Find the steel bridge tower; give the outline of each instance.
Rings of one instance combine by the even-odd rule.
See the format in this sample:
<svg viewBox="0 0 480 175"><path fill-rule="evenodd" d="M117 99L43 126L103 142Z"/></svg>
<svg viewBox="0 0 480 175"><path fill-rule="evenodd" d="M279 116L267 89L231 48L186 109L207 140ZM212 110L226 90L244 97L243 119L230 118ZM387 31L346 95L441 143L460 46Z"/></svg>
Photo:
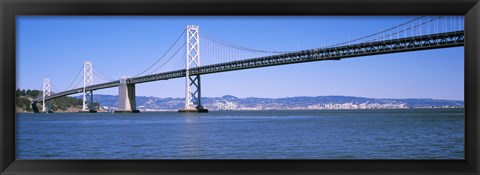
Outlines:
<svg viewBox="0 0 480 175"><path fill-rule="evenodd" d="M200 67L200 43L199 30L199 26L191 25L187 25L186 32L186 70L185 75L186 73L185 96L185 109L179 109L179 112L208 112L208 109L203 108L201 104L201 94L200 75L190 75L190 69Z"/></svg>
<svg viewBox="0 0 480 175"><path fill-rule="evenodd" d="M50 79L44 79L43 84L43 104L42 111L45 112L49 112L46 110L51 110L48 108L50 108L49 104L46 104L45 101L45 97L47 97L51 95L51 90L50 90L51 88Z"/></svg>
<svg viewBox="0 0 480 175"><path fill-rule="evenodd" d="M86 87L92 85L93 83L93 71L92 62L90 61L85 61L84 64L83 70L84 74L83 85L83 100L82 111L84 112L97 112L95 111L94 111L93 102L93 90L87 91L86 92Z"/></svg>

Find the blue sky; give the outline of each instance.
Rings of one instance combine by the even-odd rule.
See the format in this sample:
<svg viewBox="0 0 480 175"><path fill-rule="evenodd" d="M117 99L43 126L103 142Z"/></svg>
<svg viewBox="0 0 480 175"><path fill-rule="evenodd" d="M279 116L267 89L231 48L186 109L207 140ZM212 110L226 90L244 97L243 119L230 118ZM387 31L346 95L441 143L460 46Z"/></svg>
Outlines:
<svg viewBox="0 0 480 175"><path fill-rule="evenodd" d="M69 86L83 65L83 61L92 61L94 69L109 77L117 79L123 76L130 76L138 74L154 63L180 35L187 25L192 24L200 26L200 32L204 31L226 41L251 48L266 50L295 50L316 48L326 45L339 43L383 30L415 18L411 16L366 16L344 17L329 16L305 17L240 17L136 16L17 16L17 87L27 89L40 89L44 78L49 78L56 90L62 90ZM342 95L379 98L426 98L464 100L464 47L451 48L351 58L338 61L323 61L244 70L212 74L202 76L202 96L214 97L226 95L233 95L239 97L267 97L274 98L298 96ZM136 85L136 93L140 96L175 97L184 97L185 78L145 83ZM118 94L117 87L93 92L97 94ZM106 82L96 78L93 83Z"/></svg>

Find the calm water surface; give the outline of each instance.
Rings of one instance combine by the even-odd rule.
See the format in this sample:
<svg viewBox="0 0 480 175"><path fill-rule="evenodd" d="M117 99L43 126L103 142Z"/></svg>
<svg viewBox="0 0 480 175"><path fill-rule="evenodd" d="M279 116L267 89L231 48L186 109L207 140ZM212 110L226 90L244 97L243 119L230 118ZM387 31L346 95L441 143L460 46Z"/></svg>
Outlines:
<svg viewBox="0 0 480 175"><path fill-rule="evenodd" d="M400 109L398 110L332 110L310 111L212 111L205 114L191 114L172 112L125 114L97 113L96 114L72 113L38 114L22 113L17 114L17 132L16 153L17 159L464 159L464 109Z"/></svg>

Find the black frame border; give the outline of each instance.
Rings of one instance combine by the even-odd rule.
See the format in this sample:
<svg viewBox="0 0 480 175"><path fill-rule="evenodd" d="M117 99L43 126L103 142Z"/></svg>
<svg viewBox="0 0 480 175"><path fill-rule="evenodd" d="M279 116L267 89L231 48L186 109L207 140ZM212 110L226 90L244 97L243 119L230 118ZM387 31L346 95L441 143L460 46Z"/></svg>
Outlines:
<svg viewBox="0 0 480 175"><path fill-rule="evenodd" d="M480 5L479 0L317 0L231 0L227 2L220 0L205 0L201 2L193 0L138 0L105 0L101 1L87 0L0 0L0 85L0 174L160 174L276 174L280 173L297 174L421 174L480 174L479 115L479 92L480 24ZM63 160L15 160L15 90L16 86L15 45L15 15L429 15L465 15L465 150L465 160L335 160Z"/></svg>

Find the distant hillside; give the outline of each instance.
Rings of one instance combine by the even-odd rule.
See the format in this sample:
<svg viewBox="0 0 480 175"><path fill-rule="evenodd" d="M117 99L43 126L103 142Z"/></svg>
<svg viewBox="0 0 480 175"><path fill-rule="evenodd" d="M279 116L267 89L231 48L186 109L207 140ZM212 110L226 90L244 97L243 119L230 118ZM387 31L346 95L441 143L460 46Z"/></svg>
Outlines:
<svg viewBox="0 0 480 175"><path fill-rule="evenodd" d="M32 112L31 104L31 100L39 95L40 91L36 90L32 90L28 89L29 90L22 89L24 90L16 89L16 94L15 92L16 98L15 102L16 108L16 112Z"/></svg>
<svg viewBox="0 0 480 175"><path fill-rule="evenodd" d="M452 100L428 99L386 99L370 98L347 96L328 96L306 97L269 98L258 98L254 97L240 98L230 95L226 95L222 97L202 97L202 102L205 107L211 110L221 110L225 109L234 110L249 110L296 109L350 109L395 108L419 108L460 107L464 107L464 101ZM140 110L176 110L184 106L184 98L161 98L155 97L137 96L137 105ZM94 100L100 103L101 106L116 108L118 105L118 96L96 94L98 95L94 95ZM81 96L77 96L76 98L81 98Z"/></svg>
<svg viewBox="0 0 480 175"><path fill-rule="evenodd" d="M38 90L28 90L22 89L24 90L17 89L16 92L16 112L33 112L32 105L31 107L32 101L33 100L42 97L42 92ZM76 112L82 109L82 100L77 98L69 97L61 97L55 99L51 106L51 110L54 112ZM43 108L42 103L37 103L37 107L41 110ZM94 103L96 109L100 108L98 103Z"/></svg>

